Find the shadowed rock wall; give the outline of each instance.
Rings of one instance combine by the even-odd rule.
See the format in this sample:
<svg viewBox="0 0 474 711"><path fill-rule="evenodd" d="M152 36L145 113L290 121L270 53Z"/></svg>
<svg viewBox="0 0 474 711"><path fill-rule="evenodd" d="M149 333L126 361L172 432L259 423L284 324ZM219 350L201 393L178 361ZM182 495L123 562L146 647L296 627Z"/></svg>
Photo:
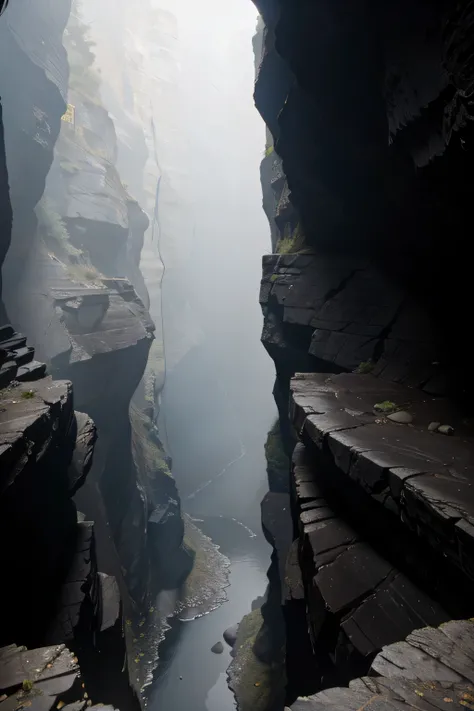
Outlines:
<svg viewBox="0 0 474 711"><path fill-rule="evenodd" d="M465 327L470 309L468 245L470 216L471 123L467 93L472 84L472 2L387 3L257 1L265 25L253 47L263 46L255 87L255 102L271 133L261 171L264 209L274 230L274 255L264 257L260 300L264 315L262 341L277 367L274 395L280 412L280 429L287 455L301 438L290 474L295 542L288 559L288 579L294 580L295 600L302 583L308 616L297 641L288 626L287 654L289 701L294 690L303 695L367 672L374 654L384 645L404 638L414 628L473 613L462 589L471 589L471 565L462 521L470 509L472 385ZM403 467L407 477L418 476L418 464L406 458L416 454L424 471L433 457L440 477L427 493L424 479L400 485L392 518L378 509L374 499L391 507L388 467ZM467 447L464 494L449 478L446 434L455 432ZM349 405L343 402L351 387L332 390L332 375L355 371L364 379ZM303 677L292 664L310 631L313 660ZM375 423L372 442L365 441L353 418ZM387 423L395 428L397 462L385 451L392 438ZM303 382L309 388L302 398L303 417L294 405ZM411 500L413 487L418 502L404 515L397 507ZM371 460L370 482L359 473L362 460ZM445 564L451 566L446 588L437 577ZM438 530L440 515L446 522L446 537ZM375 407L386 400L392 409L382 412ZM342 599L350 589L357 600ZM418 511L424 523L412 524ZM288 418L290 389L293 406ZM424 413L413 403L423 402ZM401 583L404 593L393 592Z"/></svg>

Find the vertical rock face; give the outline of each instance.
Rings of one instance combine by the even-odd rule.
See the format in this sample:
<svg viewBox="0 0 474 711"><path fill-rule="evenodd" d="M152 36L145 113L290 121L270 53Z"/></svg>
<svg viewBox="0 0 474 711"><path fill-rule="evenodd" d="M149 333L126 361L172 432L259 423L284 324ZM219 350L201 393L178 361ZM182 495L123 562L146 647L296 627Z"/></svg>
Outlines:
<svg viewBox="0 0 474 711"><path fill-rule="evenodd" d="M4 298L13 293L35 235L36 223L34 209L43 192L46 177L52 162L54 145L60 129L60 118L64 112L68 78L68 63L61 39L70 9L70 3L58 0L49 4L48 10L25 0L19 3L11 3L2 17L0 25L1 63L3 67L12 66L12 71L3 71L0 81L0 94L2 98L6 150L12 208L15 215L12 244L4 269Z"/></svg>
<svg viewBox="0 0 474 711"><path fill-rule="evenodd" d="M471 75L471 66L462 51L469 28L469 3L460 3L456 11L447 3L389 4L372 13L370 3L335 3L329 8L323 1L293 8L290 3L274 2L264 35L264 49L255 87L255 103L270 129L282 162L283 176L271 183L275 190L276 218L281 235L280 253L315 248L320 256L337 253L365 258L381 275L378 290L384 296L399 288L403 297L414 299L407 308L416 323L430 321L431 335L419 335L418 341L437 341L437 358L450 392L465 390L458 376L468 364L461 353L455 360L442 330L448 318L461 333L467 300L464 272L457 255L463 252L467 237L465 231L470 209L464 188L459 183L461 171L469 172L469 158L465 149L469 142L470 126L463 97ZM447 233L454 240L447 251L442 245ZM432 353L415 357L428 363ZM426 310L426 316L413 315L418 310ZM412 340L404 327L404 341ZM264 185L264 195L268 193L268 176ZM261 6L265 17L268 5Z"/></svg>
<svg viewBox="0 0 474 711"><path fill-rule="evenodd" d="M469 423L472 393L467 352L461 343L453 349L452 332L462 340L469 301L464 260L470 209L461 174L470 174L469 146L472 131L465 89L472 84L470 3L390 3L378 8L367 2L263 2L257 3L266 24L254 46L263 46L255 87L255 102L271 133L261 171L264 205L274 236L274 255L264 257L260 300L264 315L262 341L277 367L276 395L285 450L290 455L298 438L290 476L296 543L288 558L288 578L301 581L308 613L305 629L311 636L312 660L305 678L290 664L300 642L288 630L289 691L304 694L367 672L373 657L383 646L405 638L415 627L439 624L448 617L472 616L472 606L462 591L471 589L470 536L463 517L469 517L473 441ZM441 488L436 474L423 476L421 471L444 471L461 442L451 452L445 433L464 436L466 491L463 497L448 477ZM438 515L447 523L443 535ZM443 585L441 577L458 583Z"/></svg>
<svg viewBox="0 0 474 711"><path fill-rule="evenodd" d="M12 222L12 212L9 191L8 175L7 171L4 141L3 112L1 101L0 102L0 201L0 264L3 264L7 252L10 245ZM7 318L2 299L0 301L0 325L6 323ZM0 271L0 291L2 287L2 275Z"/></svg>

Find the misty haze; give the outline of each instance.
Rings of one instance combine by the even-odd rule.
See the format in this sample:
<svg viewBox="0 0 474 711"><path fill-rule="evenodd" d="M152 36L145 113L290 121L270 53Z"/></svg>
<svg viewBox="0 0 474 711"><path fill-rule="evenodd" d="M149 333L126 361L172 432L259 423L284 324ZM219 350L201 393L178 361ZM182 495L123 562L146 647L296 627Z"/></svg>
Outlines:
<svg viewBox="0 0 474 711"><path fill-rule="evenodd" d="M474 420L470 346L473 92L474 0L311 0L0 0L0 678L0 711L350 711L355 710L474 711Z"/></svg>

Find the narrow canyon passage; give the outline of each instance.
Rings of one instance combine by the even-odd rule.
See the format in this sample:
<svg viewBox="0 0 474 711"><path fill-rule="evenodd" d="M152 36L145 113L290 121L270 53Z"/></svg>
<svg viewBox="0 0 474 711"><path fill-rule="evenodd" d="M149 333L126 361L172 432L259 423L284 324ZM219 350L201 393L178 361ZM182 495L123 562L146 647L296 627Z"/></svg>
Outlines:
<svg viewBox="0 0 474 711"><path fill-rule="evenodd" d="M38 82L34 115L50 144L33 135L31 150L44 146L44 162L25 180L21 160L32 160L14 118L20 96L14 84L2 77L2 98L6 113L6 148L14 216L12 248L6 257L3 298L15 329L24 330L55 378L73 381L74 403L93 438L93 419L98 437L87 481L74 495L79 527L95 526L89 561L95 573L120 589L122 607L110 617L119 640L123 621L124 639L116 644L110 669L105 658L114 641L91 643L86 633L73 633L67 641L88 673L91 691L127 711L136 703L114 687L114 673L126 674L141 702L154 710L232 711L237 705L227 674L233 658L229 644L217 653L210 649L223 642L223 632L248 618L245 641L252 644L262 624L262 605L267 604L272 548L262 532L260 505L268 490L265 442L278 413L272 396L275 368L261 344L262 315L258 300L262 255L271 251L270 229L262 205L259 171L265 148L265 126L253 103L256 60L253 48L259 14L251 0L206 0L198 6L190 0L147 0L134 8L124 0L55 0L50 11L37 10L45 78L39 83L36 54L25 82ZM26 33L18 2L10 4L2 28L5 49ZM104 591L92 604L104 616L108 600ZM62 76L57 86L51 78L55 61ZM88 582L80 591L89 590L86 605L97 586ZM89 652L95 643L103 665Z"/></svg>
<svg viewBox="0 0 474 711"><path fill-rule="evenodd" d="M197 711L231 711L236 704L225 677L232 657L227 643L222 654L213 654L210 649L221 640L225 629L236 624L255 607L262 604L267 588L271 549L262 534L260 503L268 489L264 442L277 413L271 396L274 368L260 343L261 317L258 301L261 254L270 250L270 234L261 205L259 166L265 141L264 127L251 102L255 74L252 41L256 26L256 14L252 4L236 0L225 5L211 0L197 8L181 1L169 3L168 8L176 16L178 41L175 49L181 69L177 80L180 136L166 137L164 182L160 189L160 250L166 269L162 283L164 352L169 354L165 386L161 396L159 430L164 432L184 510L230 561L227 601L215 610L191 622L173 621L159 652L160 660L149 698L149 708L193 708ZM175 226L182 223L182 210L188 210L192 228L191 259L180 259ZM184 356L178 316L186 309L198 342ZM175 172L181 174L180 189L172 202L168 199ZM173 153L173 142L187 145L180 165Z"/></svg>
<svg viewBox="0 0 474 711"><path fill-rule="evenodd" d="M348 709L474 711L474 417L470 349L472 194L474 0L300 0L0 0L0 592L0 711L339 711Z"/></svg>

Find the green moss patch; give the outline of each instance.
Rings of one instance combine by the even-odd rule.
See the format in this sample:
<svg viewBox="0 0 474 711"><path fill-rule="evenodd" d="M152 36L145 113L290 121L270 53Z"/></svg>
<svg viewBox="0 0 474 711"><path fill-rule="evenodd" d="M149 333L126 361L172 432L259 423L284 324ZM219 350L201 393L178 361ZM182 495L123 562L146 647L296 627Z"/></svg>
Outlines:
<svg viewBox="0 0 474 711"><path fill-rule="evenodd" d="M245 616L240 623L238 630L237 639L233 652L234 659L228 669L229 685L235 694L239 711L268 711L277 706L277 699L281 698L281 708L283 706L285 687L286 682L284 664L284 657L282 653L281 662L267 664L258 659L254 653L253 648L258 634L263 624L262 610L257 609Z"/></svg>

